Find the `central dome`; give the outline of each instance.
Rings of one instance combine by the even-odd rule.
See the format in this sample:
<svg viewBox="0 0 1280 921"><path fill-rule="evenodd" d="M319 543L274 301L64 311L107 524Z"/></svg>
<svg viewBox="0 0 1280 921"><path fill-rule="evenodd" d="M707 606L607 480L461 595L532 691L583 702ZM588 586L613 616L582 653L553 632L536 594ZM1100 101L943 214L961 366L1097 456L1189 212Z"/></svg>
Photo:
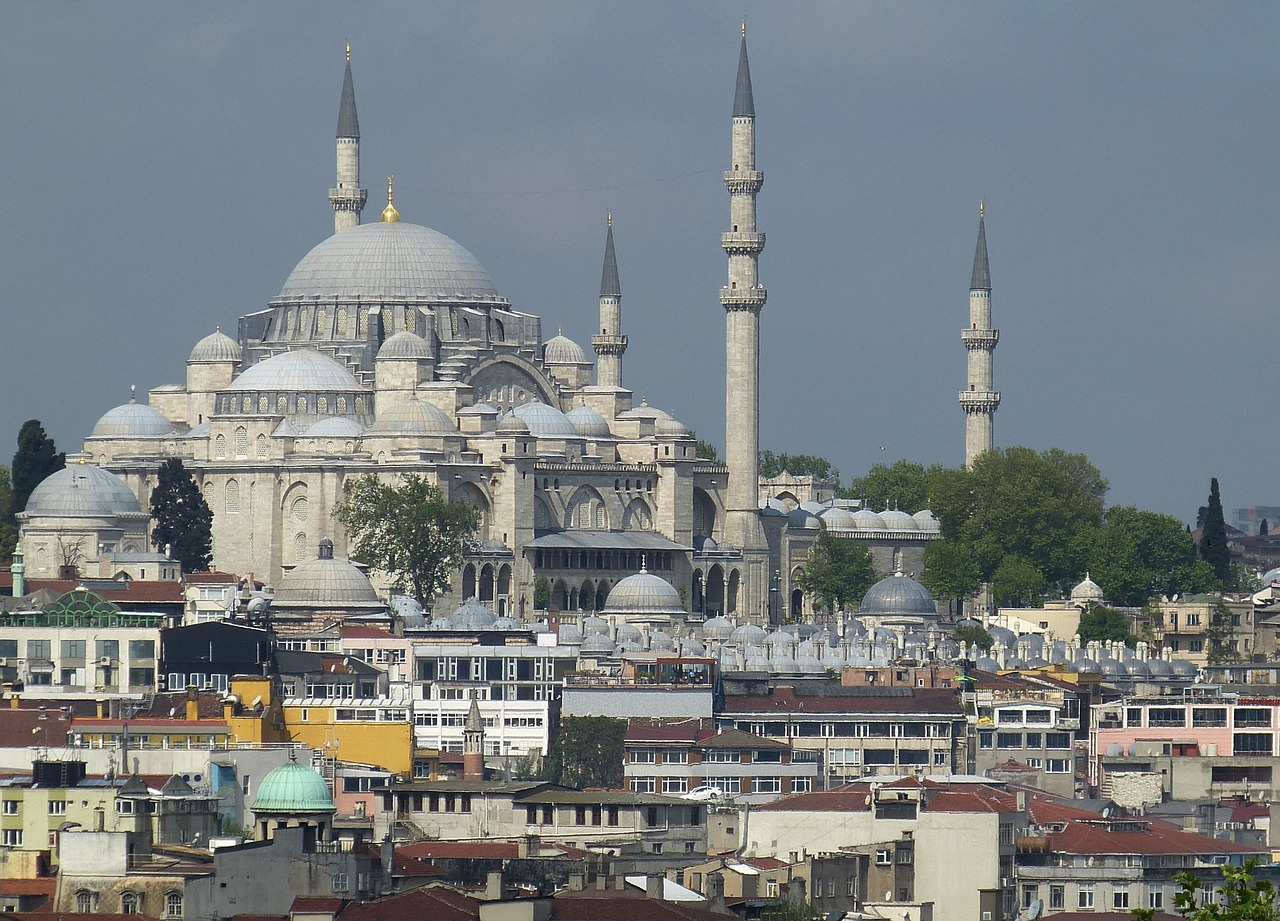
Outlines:
<svg viewBox="0 0 1280 921"><path fill-rule="evenodd" d="M337 233L315 246L294 268L280 292L278 300L319 299L325 301L361 299L368 302L403 301L482 303L505 306L508 302L500 296L493 281L478 260L456 241L434 230L405 222L363 224Z"/></svg>
<svg viewBox="0 0 1280 921"><path fill-rule="evenodd" d="M685 615L685 608L678 592L670 583L658 576L643 570L619 581L608 594L604 610L605 614L644 615Z"/></svg>
<svg viewBox="0 0 1280 921"><path fill-rule="evenodd" d="M292 760L268 772L259 785L257 796L251 808L255 812L264 812L294 814L319 813L332 813L336 811L328 784L322 776L310 767Z"/></svg>

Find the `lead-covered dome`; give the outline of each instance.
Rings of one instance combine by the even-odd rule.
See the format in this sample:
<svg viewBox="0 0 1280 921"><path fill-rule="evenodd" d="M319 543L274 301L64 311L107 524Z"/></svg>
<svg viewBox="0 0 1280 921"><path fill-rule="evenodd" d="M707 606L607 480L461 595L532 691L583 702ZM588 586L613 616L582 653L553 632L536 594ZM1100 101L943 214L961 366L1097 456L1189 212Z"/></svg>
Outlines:
<svg viewBox="0 0 1280 921"><path fill-rule="evenodd" d="M174 432L174 424L160 413L146 404L139 404L132 400L130 402L113 408L103 415L95 424L92 431L92 436L133 438L134 437L154 437L167 435Z"/></svg>
<svg viewBox="0 0 1280 921"><path fill-rule="evenodd" d="M384 409L379 406L375 422L368 429L369 435L422 435L433 436L458 435L457 431L448 415L442 409L415 396Z"/></svg>
<svg viewBox="0 0 1280 921"><path fill-rule="evenodd" d="M291 760L269 772L259 784L257 795L251 807L255 813L320 814L336 812L328 782L314 769Z"/></svg>
<svg viewBox="0 0 1280 921"><path fill-rule="evenodd" d="M512 413L522 419L528 426L530 431L535 437L555 439L575 439L581 437L577 429L564 413L548 404L537 402L528 402L512 408Z"/></svg>
<svg viewBox="0 0 1280 921"><path fill-rule="evenodd" d="M324 240L302 258L283 285L277 300L361 300L366 302L409 301L505 304L490 276L470 252L447 236L429 228L405 222L378 222L351 227Z"/></svg>
<svg viewBox="0 0 1280 921"><path fill-rule="evenodd" d="M132 515L139 516L144 514L136 497L123 480L97 466L89 464L75 464L53 473L36 486L28 499L24 515L30 517L106 518Z"/></svg>
<svg viewBox="0 0 1280 921"><path fill-rule="evenodd" d="M384 341L377 354L377 360L430 360L434 358L430 345L427 340L413 332L404 330L391 336Z"/></svg>
<svg viewBox="0 0 1280 921"><path fill-rule="evenodd" d="M384 607L367 576L349 561L332 558L332 544L327 541L321 543L319 557L299 564L283 576L272 600L271 609L304 609L321 610L354 609L366 610Z"/></svg>
<svg viewBox="0 0 1280 921"><path fill-rule="evenodd" d="M242 350L239 344L233 339L224 334L217 328L214 333L203 338L197 342L189 356L188 361L194 363L214 362L219 363L227 362L238 363L242 360Z"/></svg>
<svg viewBox="0 0 1280 921"><path fill-rule="evenodd" d="M598 412L585 404L572 409L566 416L584 438L607 438L611 436L611 431L607 420Z"/></svg>
<svg viewBox="0 0 1280 921"><path fill-rule="evenodd" d="M914 579L899 573L880 580L869 589L862 600L859 610L860 615L896 616L900 615L937 616L936 603L927 588Z"/></svg>
<svg viewBox="0 0 1280 921"><path fill-rule="evenodd" d="M365 388L360 385L348 369L335 360L314 349L298 349L273 356L257 363L240 374L227 389L233 391L306 392L324 391L335 392L364 392Z"/></svg>
<svg viewBox="0 0 1280 921"><path fill-rule="evenodd" d="M558 332L556 336L546 341L544 345L544 362L550 364L581 363L589 362L586 353L582 347L572 340Z"/></svg>
<svg viewBox="0 0 1280 921"><path fill-rule="evenodd" d="M604 614L681 616L686 613L678 591L668 582L660 577L643 570L619 581L609 593L603 610Z"/></svg>

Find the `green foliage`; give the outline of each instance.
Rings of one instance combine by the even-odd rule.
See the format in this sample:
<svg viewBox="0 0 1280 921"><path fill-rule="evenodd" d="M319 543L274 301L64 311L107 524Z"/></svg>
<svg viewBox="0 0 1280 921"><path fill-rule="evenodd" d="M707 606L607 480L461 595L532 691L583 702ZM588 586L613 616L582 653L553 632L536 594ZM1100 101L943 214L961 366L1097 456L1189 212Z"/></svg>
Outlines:
<svg viewBox="0 0 1280 921"><path fill-rule="evenodd" d="M945 538L927 543L923 556L925 570L920 580L936 599L945 601L964 600L974 596L981 586L982 574L969 547L958 540Z"/></svg>
<svg viewBox="0 0 1280 921"><path fill-rule="evenodd" d="M773 478L785 472L795 476L812 476L820 480L833 480L838 484L840 473L827 459L814 455L780 453L764 450L759 452L759 473L762 478Z"/></svg>
<svg viewBox="0 0 1280 921"><path fill-rule="evenodd" d="M551 585L550 580L544 576L539 576L534 580L533 593L534 606L535 610L545 610L550 599Z"/></svg>
<svg viewBox="0 0 1280 921"><path fill-rule="evenodd" d="M1177 913L1190 921L1278 921L1276 889L1271 881L1254 876L1258 861L1251 858L1241 866L1224 865L1222 869L1223 881L1213 901L1205 901L1201 895L1206 883L1191 872L1181 872L1173 875L1172 880L1180 887L1173 899L1173 906ZM1139 921L1152 921L1155 913L1150 909L1137 909L1132 914Z"/></svg>
<svg viewBox="0 0 1280 921"><path fill-rule="evenodd" d="M1234 641L1233 618L1224 600L1220 598L1212 611L1206 633L1206 643L1205 648L1207 664L1213 666L1230 662L1239 657Z"/></svg>
<svg viewBox="0 0 1280 921"><path fill-rule="evenodd" d="M1228 584L1231 578L1230 565L1230 552L1227 542L1225 522L1217 478L1213 477L1211 481L1210 493L1199 544L1199 556L1210 565L1220 584Z"/></svg>
<svg viewBox="0 0 1280 921"><path fill-rule="evenodd" d="M938 464L925 469L923 465L899 459L891 465L878 464L872 467L866 475L853 479L843 493L844 497L862 499L866 508L877 509L895 508L912 514L926 508L930 508L935 484L947 476L949 471Z"/></svg>
<svg viewBox="0 0 1280 921"><path fill-rule="evenodd" d="M979 625L964 625L955 629L955 640L967 643L971 648L975 646L988 653L994 644L994 640L986 629Z"/></svg>
<svg viewBox="0 0 1280 921"><path fill-rule="evenodd" d="M877 579L869 549L862 544L849 539L835 537L824 527L809 550L804 570L797 578L796 584L803 592L813 598L818 605L832 611L845 610L856 604Z"/></svg>
<svg viewBox="0 0 1280 921"><path fill-rule="evenodd" d="M16 547L18 530L13 505L13 495L9 470L5 466L0 466L0 561L8 562L12 557L13 552Z"/></svg>
<svg viewBox="0 0 1280 921"><path fill-rule="evenodd" d="M47 436L40 420L31 419L23 424L18 435L17 448L11 464L12 515L25 510L30 494L39 483L51 474L65 467L65 453L58 453L54 441Z"/></svg>
<svg viewBox="0 0 1280 921"><path fill-rule="evenodd" d="M695 439L695 458L714 462L719 462L718 448L715 444L698 438L695 431L691 430L688 436Z"/></svg>
<svg viewBox="0 0 1280 921"><path fill-rule="evenodd" d="M451 575L459 569L472 547L480 516L473 506L464 502L447 500L439 488L416 474L405 475L398 485L382 481L375 475L369 474L346 482L343 501L333 515L347 530L355 557L388 576L396 590L409 592L420 604L427 606L436 594L447 589Z"/></svg>
<svg viewBox="0 0 1280 921"><path fill-rule="evenodd" d="M1128 617L1120 611L1104 606L1096 606L1081 615L1077 631L1082 645L1096 640L1101 642L1120 641L1132 646L1136 641L1135 637L1130 633Z"/></svg>
<svg viewBox="0 0 1280 921"><path fill-rule="evenodd" d="M1040 570L1031 562L1017 555L1010 555L1001 560L992 577L992 594L996 605L1031 607L1038 603L1045 588L1045 579Z"/></svg>
<svg viewBox="0 0 1280 921"><path fill-rule="evenodd" d="M185 468L180 458L170 458L160 465L157 477L157 485L151 496L151 517L153 521L151 543L159 551L169 545L172 558L180 562L183 572L206 571L212 561L212 514L194 478Z"/></svg>
<svg viewBox="0 0 1280 921"><path fill-rule="evenodd" d="M1084 529L1078 537L1091 577L1098 583L1107 599L1126 606L1139 606L1155 595L1191 594L1218 590L1221 586L1209 566L1197 557L1194 543L1181 522L1172 516L1139 510L1131 506L1115 506L1107 510L1103 524L1097 528Z"/></svg>
<svg viewBox="0 0 1280 921"><path fill-rule="evenodd" d="M582 789L587 787L618 788L624 784L624 741L627 729L627 720L608 717L580 716L563 718L558 732L553 738L548 756L543 761L542 780Z"/></svg>

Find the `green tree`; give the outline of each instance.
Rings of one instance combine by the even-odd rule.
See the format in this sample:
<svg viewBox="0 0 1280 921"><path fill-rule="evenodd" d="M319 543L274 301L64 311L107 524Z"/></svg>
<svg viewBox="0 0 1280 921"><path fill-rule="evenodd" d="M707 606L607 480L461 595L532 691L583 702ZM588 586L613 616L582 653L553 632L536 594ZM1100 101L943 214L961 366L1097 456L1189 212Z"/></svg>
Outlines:
<svg viewBox="0 0 1280 921"><path fill-rule="evenodd" d="M180 562L183 572L195 572L207 570L212 560L212 514L194 478L185 468L180 458L170 458L160 465L157 477L157 485L151 496L152 544L159 550L169 547L173 559Z"/></svg>
<svg viewBox="0 0 1280 921"><path fill-rule="evenodd" d="M994 644L994 640L986 629L980 625L974 624L968 624L956 628L955 637L958 642L966 642L971 648L976 647L985 652L989 652Z"/></svg>
<svg viewBox="0 0 1280 921"><path fill-rule="evenodd" d="M809 550L804 570L796 580L797 586L820 606L832 611L845 610L856 604L877 579L869 549L862 544L846 538L835 537L824 527Z"/></svg>
<svg viewBox="0 0 1280 921"><path fill-rule="evenodd" d="M1213 666L1237 660L1238 656L1234 635L1234 619L1224 599L1219 598L1210 616L1210 620L1206 632L1206 643L1205 648L1207 664Z"/></svg>
<svg viewBox="0 0 1280 921"><path fill-rule="evenodd" d="M13 504L13 495L8 467L0 466L0 561L10 561L17 542L17 536L18 532Z"/></svg>
<svg viewBox="0 0 1280 921"><path fill-rule="evenodd" d="M1173 899L1173 906L1177 913L1190 921L1280 921L1280 915L1277 911L1277 892L1272 882L1254 875L1259 861L1251 858L1241 866L1224 865L1221 869L1223 878L1215 899L1207 900L1202 897L1206 882L1191 872L1176 873L1171 879L1180 887ZM1153 921L1154 913L1153 909L1137 909L1132 914L1137 921Z"/></svg>
<svg viewBox="0 0 1280 921"><path fill-rule="evenodd" d="M545 610L550 598L551 585L549 579L544 576L539 576L535 579L533 588L534 596L533 598L535 610Z"/></svg>
<svg viewBox="0 0 1280 921"><path fill-rule="evenodd" d="M543 761L542 778L549 782L582 789L587 787L618 788L624 784L624 744L627 728L627 720L608 717L588 716L564 717L552 741L548 755Z"/></svg>
<svg viewBox="0 0 1280 921"><path fill-rule="evenodd" d="M937 600L962 602L976 594L981 586L982 574L969 548L960 541L945 538L927 543L923 556L925 570L920 580Z"/></svg>
<svg viewBox="0 0 1280 921"><path fill-rule="evenodd" d="M923 465L905 460L899 460L890 465L879 464L872 467L864 476L853 479L842 492L845 497L863 500L865 507L873 509L895 508L912 514L926 508L930 508L935 484L947 473L946 469L937 464L927 468Z"/></svg>
<svg viewBox="0 0 1280 921"><path fill-rule="evenodd" d="M996 605L1019 606L1030 607L1038 603L1045 588L1045 580L1043 575L1033 563L1017 555L1010 555L1003 558L992 575L992 594Z"/></svg>
<svg viewBox="0 0 1280 921"><path fill-rule="evenodd" d="M19 431L16 450L11 465L11 481L12 495L11 516L25 510L29 496L36 486L51 474L65 467L65 454L58 452L52 438L48 437L40 421L33 418L24 423Z"/></svg>
<svg viewBox="0 0 1280 921"><path fill-rule="evenodd" d="M1102 527L1083 530L1078 538L1084 546L1083 552L1091 577L1098 583L1107 599L1126 606L1141 606L1154 595L1191 594L1218 590L1221 586L1207 563L1197 558L1194 542L1179 520L1171 516L1137 509L1131 506L1113 506L1107 510Z"/></svg>
<svg viewBox="0 0 1280 921"><path fill-rule="evenodd" d="M398 484L385 482L372 473L346 482L343 502L335 509L334 516L347 530L353 550L353 556L386 575L397 590L409 592L421 605L427 606L436 594L447 589L451 577L461 566L472 547L480 519L477 510L469 503L447 500L440 489L417 474L406 475Z"/></svg>
<svg viewBox="0 0 1280 921"><path fill-rule="evenodd" d="M764 450L759 452L759 473L761 477L770 478L775 477L785 472L795 476L811 476L820 480L834 480L838 484L840 473L827 459L815 455L780 453Z"/></svg>
<svg viewBox="0 0 1280 921"><path fill-rule="evenodd" d="M1081 615L1077 631L1081 644L1085 644L1095 641L1105 642L1120 641L1132 646L1135 640L1129 629L1129 621L1125 614L1110 607L1096 606Z"/></svg>
<svg viewBox="0 0 1280 921"><path fill-rule="evenodd" d="M1226 528L1218 481L1215 476L1211 481L1210 493L1199 544L1199 556L1208 563L1221 584L1228 585L1231 579L1230 566L1230 551L1227 543Z"/></svg>
<svg viewBox="0 0 1280 921"><path fill-rule="evenodd" d="M708 441L698 438L696 431L690 430L689 437L695 439L695 458L715 462L719 462L719 458L718 449L716 445Z"/></svg>

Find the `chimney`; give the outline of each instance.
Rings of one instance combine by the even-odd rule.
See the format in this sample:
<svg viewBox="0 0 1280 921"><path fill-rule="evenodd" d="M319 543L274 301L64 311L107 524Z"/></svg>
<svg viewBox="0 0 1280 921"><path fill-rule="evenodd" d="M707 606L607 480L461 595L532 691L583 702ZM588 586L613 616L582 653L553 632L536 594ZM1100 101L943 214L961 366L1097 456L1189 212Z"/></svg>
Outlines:
<svg viewBox="0 0 1280 921"><path fill-rule="evenodd" d="M93 811L92 830L95 832L103 832L105 827L105 810L101 807L96 807Z"/></svg>
<svg viewBox="0 0 1280 921"><path fill-rule="evenodd" d="M381 861L385 892L391 892L395 890L394 877L394 865L395 847L390 830L382 842L379 856Z"/></svg>
<svg viewBox="0 0 1280 921"><path fill-rule="evenodd" d="M663 900L665 877L660 874L651 873L646 876L646 897L650 899L659 900Z"/></svg>
<svg viewBox="0 0 1280 921"><path fill-rule="evenodd" d="M569 891L574 892L580 892L584 890L585 886L584 877L581 872L574 872L569 875L568 882Z"/></svg>
<svg viewBox="0 0 1280 921"><path fill-rule="evenodd" d="M705 893L707 900L707 910L723 913L727 912L724 894L724 877L722 872L717 870L707 874L705 886Z"/></svg>
<svg viewBox="0 0 1280 921"><path fill-rule="evenodd" d="M1027 793L1024 791L1017 791L1015 795L1015 800L1016 810L1020 812L1025 812L1027 809Z"/></svg>
<svg viewBox="0 0 1280 921"><path fill-rule="evenodd" d="M199 716L198 697L198 688L193 684L188 684L186 689L185 720L192 721L198 720Z"/></svg>
<svg viewBox="0 0 1280 921"><path fill-rule="evenodd" d="M486 885L484 899L490 901L496 901L502 899L504 894L503 876L501 871L489 871L486 877Z"/></svg>
<svg viewBox="0 0 1280 921"><path fill-rule="evenodd" d="M528 834L520 837L517 841L517 856L522 859L535 858L539 857L540 853L540 839L538 835Z"/></svg>
<svg viewBox="0 0 1280 921"><path fill-rule="evenodd" d="M606 887L607 877L605 874L601 873L595 877L596 889L598 891L604 891ZM1280 821L1277 822L1277 827L1280 828Z"/></svg>

